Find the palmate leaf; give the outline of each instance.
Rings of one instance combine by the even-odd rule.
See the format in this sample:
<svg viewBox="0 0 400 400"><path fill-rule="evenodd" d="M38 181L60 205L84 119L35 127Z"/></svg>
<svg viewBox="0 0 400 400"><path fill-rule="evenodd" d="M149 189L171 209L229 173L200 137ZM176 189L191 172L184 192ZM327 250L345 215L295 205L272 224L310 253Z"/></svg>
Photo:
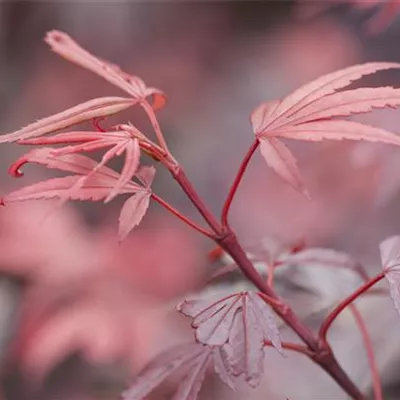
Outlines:
<svg viewBox="0 0 400 400"><path fill-rule="evenodd" d="M400 236L393 236L388 238L380 244L381 259L384 273L389 285L390 294L394 303L394 306L400 315Z"/></svg>
<svg viewBox="0 0 400 400"><path fill-rule="evenodd" d="M173 400L196 400L202 384L204 380L207 368L210 364L214 364L214 369L221 378L223 382L227 383L234 389L233 382L230 377L220 349L192 343L190 344L178 345L156 357L134 380L129 389L123 393L122 398L125 400L142 400L167 378L175 372L179 370L185 370L185 374L174 395Z"/></svg>
<svg viewBox="0 0 400 400"><path fill-rule="evenodd" d="M258 294L250 292L240 292L218 300L191 300L180 303L177 308L183 314L193 318L192 325L196 330L196 339L201 343L211 346L221 346L231 375L235 377L244 375L246 382L251 386L257 386L263 373L264 349L264 340L270 340L275 348L280 352L282 351L279 332L273 316L272 312Z"/></svg>
<svg viewBox="0 0 400 400"><path fill-rule="evenodd" d="M271 167L288 183L300 192L307 193L304 189L294 155L275 138L287 138L306 141L319 141L324 139L335 140L349 139L400 145L400 137L386 130L367 125L337 118L369 112L376 108L394 108L400 106L400 89L395 89L391 87L365 88L336 92L363 76L387 69L400 68L400 63L368 63L347 68L321 77L303 86L282 100L263 103L252 112L251 119L254 132L261 145L261 152L267 164Z"/></svg>
<svg viewBox="0 0 400 400"><path fill-rule="evenodd" d="M222 347L227 356L227 362L233 376L237 376L244 375L246 382L252 387L256 387L259 383L264 371L264 342L266 339L270 340L276 349L282 353L282 349L280 341L279 332L274 320L272 313L267 309L265 304L257 294L249 292L246 297L243 297L243 309L235 314L234 321L230 331L228 342Z"/></svg>
<svg viewBox="0 0 400 400"><path fill-rule="evenodd" d="M86 200L97 201L102 200L106 202L112 193L121 194L134 194L124 202L119 218L119 239L123 240L133 228L141 222L148 208L151 196L151 185L156 170L152 167L143 166L138 169L139 175L137 179L141 184L131 181L109 168L96 162L88 157L78 154L69 154L58 156L54 156L52 149L46 148L32 150L15 163L10 172L17 176L22 176L21 166L28 162L32 162L56 169L77 174L61 178L55 178L33 184L14 191L5 196L1 200L3 204L36 199L59 199Z"/></svg>
<svg viewBox="0 0 400 400"><path fill-rule="evenodd" d="M124 165L121 173L105 200L105 204L117 196L124 185L132 179L139 167L140 155L140 148L138 139L132 137L126 132L109 132L105 135L91 132L80 132L78 131L60 134L50 138L41 138L39 140L26 140L24 144L59 144L74 143L84 141L82 144L70 145L56 149L42 149L34 150L28 153L15 162L10 169L10 173L15 176L21 176L20 168L24 163L35 162L43 164L49 167L56 167L62 165L56 160L63 160L63 157L79 152L86 151L93 151L107 147L111 147L103 156L100 162L95 164L91 170L84 174L75 184L71 191L78 191L84 184L85 180L89 178L113 158L119 156L124 152L126 153ZM61 200L64 202L69 198L67 197Z"/></svg>
<svg viewBox="0 0 400 400"><path fill-rule="evenodd" d="M103 156L101 161L93 168L91 173L95 172L107 163L113 158L119 156L124 152L126 153L124 165L119 179L115 186L105 201L106 203L110 201L117 195L120 188L126 183L130 181L136 172L139 166L140 154L140 146L137 138L131 136L131 134L125 131L114 131L98 133L99 132L88 132L77 131L73 132L62 133L48 138L37 138L20 141L23 144L45 145L56 144L65 144L66 146L52 150L53 156L61 156L81 152L89 152L109 147L111 147ZM86 178L84 176L81 181L78 181L75 189L78 190Z"/></svg>

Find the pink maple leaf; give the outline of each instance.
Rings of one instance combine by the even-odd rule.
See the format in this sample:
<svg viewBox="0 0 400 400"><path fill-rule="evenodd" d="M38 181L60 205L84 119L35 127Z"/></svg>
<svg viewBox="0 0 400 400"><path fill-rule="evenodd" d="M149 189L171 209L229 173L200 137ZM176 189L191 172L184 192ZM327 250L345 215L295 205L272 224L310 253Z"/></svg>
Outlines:
<svg viewBox="0 0 400 400"><path fill-rule="evenodd" d="M88 152L110 147L103 156L100 162L93 168L91 172L80 180L74 190L78 190L89 177L113 158L120 155L125 152L126 154L124 165L122 169L120 179L108 196L105 201L106 203L112 200L123 186L132 179L139 166L140 152L139 142L136 136L142 135L132 127L128 130L104 132L100 134L97 132L77 131L58 134L52 137L29 139L18 142L24 144L44 145L61 144L68 144L67 146L53 150L52 155L57 156L81 152ZM18 173L18 168L13 167L11 169L12 175L14 171ZM18 167L19 160L14 164Z"/></svg>
<svg viewBox="0 0 400 400"><path fill-rule="evenodd" d="M240 292L215 301L209 299L185 301L178 305L178 310L185 315L193 318L192 326L196 331L196 339L201 343L211 346L222 346L231 372L235 376L245 375L246 380L250 386L257 386L263 372L264 350L264 341L269 339L278 351L282 352L279 332L270 309L256 293L250 292Z"/></svg>
<svg viewBox="0 0 400 400"><path fill-rule="evenodd" d="M368 112L375 108L400 107L400 90L391 87L365 88L335 92L366 75L392 68L400 68L400 63L378 62L353 66L321 77L301 87L280 101L263 103L252 112L251 119L254 132L260 143L262 155L269 166L294 188L306 194L294 156L277 138L286 138L307 141L319 141L324 139L335 140L349 139L400 145L400 137L386 130L356 122L339 118Z"/></svg>
<svg viewBox="0 0 400 400"><path fill-rule="evenodd" d="M33 150L25 155L12 166L11 170L13 174L21 175L20 167L29 161L64 171L71 172L77 174L59 178L53 178L30 185L14 191L4 196L2 200L4 204L35 199L68 199L97 201L101 200L108 201L111 194L133 194L133 196L127 199L122 208L119 219L119 235L121 241L141 221L149 205L152 192L150 186L154 177L155 171L153 167L141 167L139 177L139 184L129 180L106 166L97 164L94 160L79 154L69 154L58 156L53 156L53 150L48 148L42 148ZM131 178L132 169L127 175Z"/></svg>

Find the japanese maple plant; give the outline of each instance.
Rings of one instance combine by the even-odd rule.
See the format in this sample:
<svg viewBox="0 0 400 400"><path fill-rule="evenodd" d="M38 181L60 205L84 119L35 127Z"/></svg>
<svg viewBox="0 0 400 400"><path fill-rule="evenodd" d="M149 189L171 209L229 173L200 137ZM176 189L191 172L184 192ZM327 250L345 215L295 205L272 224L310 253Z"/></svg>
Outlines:
<svg viewBox="0 0 400 400"><path fill-rule="evenodd" d="M103 97L90 100L0 137L0 142L36 146L13 164L9 171L15 178L23 175L21 168L29 162L66 172L71 175L49 179L21 188L2 197L2 204L39 199L58 199L60 204L68 200L103 201L107 203L120 195L129 195L121 210L119 220L119 237L122 241L142 220L151 202L156 202L186 224L215 243L219 254L230 261L229 268L238 268L253 288L210 298L201 294L188 299L177 305L177 311L191 319L193 342L180 345L161 354L138 375L123 396L125 400L145 399L155 388L177 370L184 371L184 376L176 390L174 400L196 400L207 371L212 370L233 390L240 386L256 387L262 378L266 347L272 347L283 356L290 351L301 353L319 366L353 399L365 399L364 395L338 363L328 339L329 329L343 310L350 309L362 334L370 365L375 399L382 399L382 390L370 339L361 315L353 303L383 278L387 279L395 307L400 313L400 237L392 237L381 242L382 270L371 278L360 265L333 251L294 247L269 262L264 271L257 269L251 253L243 247L229 223L230 208L254 153L259 150L268 165L288 184L308 197L312 196L305 187L295 157L284 143L285 139L308 141L335 140L362 140L400 146L400 137L386 130L351 120L347 117L380 108L400 107L400 89L389 87L345 89L348 85L366 75L389 69L400 69L400 64L392 62L373 62L349 67L316 79L280 100L263 103L250 113L250 118L254 139L238 169L225 200L220 216L213 215L187 176L183 167L170 151L155 112L166 104L166 97L162 91L148 86L139 78L123 71L117 66L93 56L66 34L59 31L50 31L45 39L53 51L68 60L100 76L126 93L125 97ZM316 334L296 314L274 286L274 273L280 266L307 262L307 258L329 266L333 261L339 267L347 268L360 276L364 283L350 295L330 310ZM201 226L151 190L157 167L166 169L198 211L204 222ZM134 106L142 107L155 133L149 137L129 121L107 128L98 121ZM279 327L284 325L298 336L297 342L282 341ZM120 173L106 165L111 159L123 156L125 161ZM87 121L93 121L93 130L64 130ZM87 155L96 150L105 151L99 162ZM225 272L217 269L215 276Z"/></svg>

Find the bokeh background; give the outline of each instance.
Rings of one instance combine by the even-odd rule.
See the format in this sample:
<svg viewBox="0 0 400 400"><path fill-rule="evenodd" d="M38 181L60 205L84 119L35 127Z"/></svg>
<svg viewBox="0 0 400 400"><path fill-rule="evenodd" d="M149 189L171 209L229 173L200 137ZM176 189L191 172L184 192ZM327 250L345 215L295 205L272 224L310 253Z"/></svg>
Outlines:
<svg viewBox="0 0 400 400"><path fill-rule="evenodd" d="M42 37L51 29L63 30L96 55L113 62L168 93L168 106L157 114L171 148L212 210L218 213L240 160L253 140L248 114L261 102L278 98L321 74L365 61L399 61L400 19L393 14L390 22L371 32L370 24L380 7L367 2L251 1L123 1L51 1L0 1L0 132L8 133L32 121L94 97L120 94L117 89L50 52ZM0 210L0 356L1 398L11 400L81 400L116 399L134 375L156 353L191 337L188 322L173 311L179 298L200 287L213 267L207 262L207 253L214 247L153 204L142 225L121 245L116 242L117 218L122 198L109 204L73 203L55 212L50 202L37 202L8 206ZM298 158L312 201L302 198L270 171L257 153L231 210L232 224L245 244L251 246L267 236L284 243L302 240L309 246L327 247L346 252L361 261L371 275L380 269L378 244L389 235L400 233L400 151L388 146L346 142L297 143L288 143ZM337 400L346 398L330 379L303 357L294 354L283 360L272 354L267 358L265 382L255 391L233 394L210 375L199 398L207 399ZM400 323L389 298L375 296L361 301L359 306L368 324L384 385L386 399L399 399ZM283 288L288 299L295 299L304 318L317 327L324 306L336 303L351 285L345 273L324 271ZM338 357L349 374L366 392L370 392L370 375L364 350L353 320L345 314L336 324L331 336ZM8 166L27 149L7 144L0 147L0 189L2 193L54 174L41 168L29 166L20 180L7 176ZM158 168L154 190L195 220L198 216L173 181ZM400 133L400 112L393 110L373 113L362 120ZM363 80L370 85L400 85L400 72L386 72ZM150 129L142 114L135 109L121 115L146 131ZM155 393L151 399L169 399L174 383Z"/></svg>

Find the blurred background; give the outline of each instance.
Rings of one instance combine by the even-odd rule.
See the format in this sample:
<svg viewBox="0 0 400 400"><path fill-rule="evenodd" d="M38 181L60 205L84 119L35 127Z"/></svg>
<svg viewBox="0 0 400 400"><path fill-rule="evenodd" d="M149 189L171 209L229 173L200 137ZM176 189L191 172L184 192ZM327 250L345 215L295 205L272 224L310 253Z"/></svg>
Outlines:
<svg viewBox="0 0 400 400"><path fill-rule="evenodd" d="M66 31L85 48L168 93L168 105L157 114L174 155L180 160L212 211L218 213L236 170L253 138L248 116L260 102L279 98L319 75L354 64L370 61L400 61L400 16L380 14L385 1L364 2L254 1L133 1L111 2L50 0L45 2L0 1L0 131L7 134L37 119L98 96L121 95L115 87L51 53L42 39L51 28ZM212 268L207 261L207 253L214 247L153 204L143 223L121 246L116 242L117 219L123 198L109 204L73 203L56 212L48 202L25 203L0 209L0 343L1 399L81 400L116 399L135 374L155 354L192 336L187 320L174 313L174 306L183 295L200 287ZM327 247L346 252L361 261L371 275L380 270L379 243L389 235L400 233L400 151L389 146L348 142L290 143L313 201L306 200L281 181L256 154L231 210L232 224L245 244L250 246L269 236L282 243L303 241L309 246ZM199 398L207 399L337 400L346 398L329 378L303 357L291 354L284 360L272 354L267 358L265 382L255 391L233 394L210 375ZM370 329L387 399L399 399L400 322L388 297L370 296L359 304ZM316 327L323 313L314 304L332 305L343 297L347 274L321 272L313 284L318 290L318 298L306 287L311 278L303 276L296 290L281 283L288 300L295 294L303 317ZM360 336L350 316L343 315L330 336L343 367L366 392L370 392L370 372ZM1 194L54 174L42 168L29 166L20 180L7 176L8 166L28 149L13 144L0 147L0 186ZM197 215L172 179L158 168L154 191L196 220ZM399 133L400 111L374 112L361 120ZM400 72L385 72L363 80L371 86L400 85ZM148 132L149 126L139 110L129 110L115 120L129 120ZM150 399L168 399L173 388L168 386Z"/></svg>

